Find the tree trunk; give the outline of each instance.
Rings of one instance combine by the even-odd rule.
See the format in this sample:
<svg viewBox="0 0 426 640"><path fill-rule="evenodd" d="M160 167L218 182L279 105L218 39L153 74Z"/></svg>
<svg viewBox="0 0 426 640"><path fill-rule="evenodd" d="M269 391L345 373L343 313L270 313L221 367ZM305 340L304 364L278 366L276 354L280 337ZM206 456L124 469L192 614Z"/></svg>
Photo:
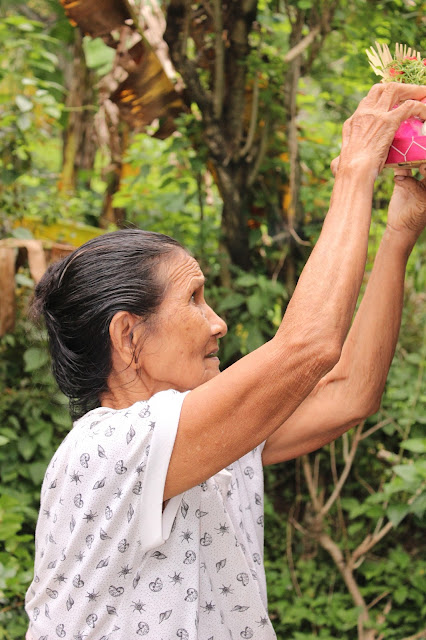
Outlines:
<svg viewBox="0 0 426 640"><path fill-rule="evenodd" d="M203 118L202 137L207 149L209 163L213 166L213 173L223 200L222 222L221 226L223 243L233 264L245 269L250 267L249 237L246 204L248 198L251 163L240 154L244 141L245 132L244 113L246 102L247 57L249 50L249 37L256 14L257 0L240 1L227 5L214 0L206 33L214 33L214 59L209 68L209 88L201 79L200 70L188 54L187 47L188 37L195 25L192 5L185 0L173 0L168 4L167 25L164 37L168 45L173 63L185 82L187 104L197 103Z"/></svg>
<svg viewBox="0 0 426 640"><path fill-rule="evenodd" d="M106 228L111 224L122 226L126 213L124 208L114 207L113 202L114 195L119 189L123 173L124 163L123 159L129 143L129 130L128 125L124 122L120 123L109 120L108 125L110 140L110 147L111 159L107 176L106 175L107 186L104 197L100 222L101 228Z"/></svg>
<svg viewBox="0 0 426 640"><path fill-rule="evenodd" d="M65 105L68 110L68 118L63 138L63 165L60 183L60 190L65 193L73 193L77 187L78 175L81 170L89 172L93 169L96 147L94 124L94 105L96 103L94 87L96 82L95 74L87 67L82 43L82 35L79 29L75 29L75 38L72 55L72 63L67 65L65 69L65 80L68 93ZM85 183L89 182L88 176Z"/></svg>
<svg viewBox="0 0 426 640"><path fill-rule="evenodd" d="M247 213L245 193L247 192L247 185L246 168L241 164L229 167L217 166L216 169L218 186L223 202L221 229L224 244L230 256L232 263L244 269L248 269L250 265L249 242L249 230L247 222Z"/></svg>

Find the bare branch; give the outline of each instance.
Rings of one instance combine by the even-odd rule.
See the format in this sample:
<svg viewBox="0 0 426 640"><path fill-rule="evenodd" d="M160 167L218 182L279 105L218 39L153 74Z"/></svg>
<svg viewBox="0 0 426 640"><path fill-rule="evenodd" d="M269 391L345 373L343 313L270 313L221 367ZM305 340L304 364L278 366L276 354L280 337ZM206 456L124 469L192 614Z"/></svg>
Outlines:
<svg viewBox="0 0 426 640"><path fill-rule="evenodd" d="M313 534L312 534L301 525L295 519L291 517L289 517L289 521L295 529L299 531L303 536L308 537L313 537Z"/></svg>
<svg viewBox="0 0 426 640"><path fill-rule="evenodd" d="M293 226L289 226L289 232L290 234L296 242L298 244L304 246L311 246L311 242L302 240L300 237L297 233Z"/></svg>
<svg viewBox="0 0 426 640"><path fill-rule="evenodd" d="M407 637L401 640L422 640L426 638L426 628L422 630L414 635Z"/></svg>
<svg viewBox="0 0 426 640"><path fill-rule="evenodd" d="M360 606L366 614L367 612L367 606L353 575L352 569L346 564L342 552L337 544L326 534L322 533L318 538L321 545L332 557L342 576L356 606Z"/></svg>
<svg viewBox="0 0 426 640"><path fill-rule="evenodd" d="M330 509L339 495L348 476L360 441L364 422L362 422L357 428L354 435L350 451L346 460L345 466L339 479L332 493L320 512L323 517Z"/></svg>
<svg viewBox="0 0 426 640"><path fill-rule="evenodd" d="M253 85L253 90L251 110L251 115L249 128L245 144L244 145L240 152L240 157L242 157L248 153L251 149L253 142L256 130L257 118L258 114L259 94L259 85L257 77L255 77Z"/></svg>
<svg viewBox="0 0 426 640"><path fill-rule="evenodd" d="M333 480L335 487L338 483L338 477L336 461L335 450L335 441L330 442L330 462ZM339 523L342 534L345 541L347 541L347 532L340 499L340 493L337 498L338 514Z"/></svg>
<svg viewBox="0 0 426 640"><path fill-rule="evenodd" d="M342 436L343 454L343 458L346 463L349 453L349 443L348 439L349 437L347 432L345 432Z"/></svg>
<svg viewBox="0 0 426 640"><path fill-rule="evenodd" d="M379 602L384 598L391 594L391 592L390 591L386 591L375 598L367 605L367 608L370 609L374 607Z"/></svg>
<svg viewBox="0 0 426 640"><path fill-rule="evenodd" d="M279 259L272 275L271 278L272 281L276 282L281 271L283 267L289 251L289 249L288 245L285 245L280 255Z"/></svg>
<svg viewBox="0 0 426 640"><path fill-rule="evenodd" d="M252 186L258 174L266 152L267 146L267 139L269 131L269 122L270 121L266 120L264 126L260 143L259 150L257 157L252 170L247 180L247 186L250 187Z"/></svg>
<svg viewBox="0 0 426 640"><path fill-rule="evenodd" d="M372 495L376 493L375 489L368 484L359 474L357 471L355 474L355 476L357 480L366 490L370 495Z"/></svg>
<svg viewBox="0 0 426 640"><path fill-rule="evenodd" d="M393 422L393 418L388 418L386 419L381 421L362 434L361 439L362 440L368 437L374 433L378 430L389 424Z"/></svg>
<svg viewBox="0 0 426 640"><path fill-rule="evenodd" d="M392 596L387 602L382 612L378 615L376 619L376 623L380 625L384 623L386 619L386 617L391 610L392 606ZM384 636L385 637L383 633L381 633L378 638L377 640L384 640Z"/></svg>
<svg viewBox="0 0 426 640"><path fill-rule="evenodd" d="M312 473L312 469L307 455L302 455L302 461L303 469L311 500L315 509L316 513L321 513L321 505L318 498L317 493L317 488L315 485Z"/></svg>
<svg viewBox="0 0 426 640"><path fill-rule="evenodd" d="M292 529L294 518L293 516L295 508L293 504L289 514L289 518L286 529L286 544L287 560L290 572L291 581L295 590L299 597L302 597L302 593L298 582L297 577L294 566L292 548Z"/></svg>
<svg viewBox="0 0 426 640"><path fill-rule="evenodd" d="M319 480L320 460L320 452L317 452L314 457L314 472L313 476L314 480L314 485L316 489L317 494L318 492L319 484Z"/></svg>
<svg viewBox="0 0 426 640"><path fill-rule="evenodd" d="M393 523L389 521L381 530L376 533L367 535L361 544L355 549L351 555L351 562L353 566L359 558L364 555L379 542L382 538L386 536L389 531L393 528Z"/></svg>
<svg viewBox="0 0 426 640"><path fill-rule="evenodd" d="M310 45L314 40L321 30L320 25L317 25L303 38L293 47L286 54L283 59L285 63L289 63L302 54Z"/></svg>

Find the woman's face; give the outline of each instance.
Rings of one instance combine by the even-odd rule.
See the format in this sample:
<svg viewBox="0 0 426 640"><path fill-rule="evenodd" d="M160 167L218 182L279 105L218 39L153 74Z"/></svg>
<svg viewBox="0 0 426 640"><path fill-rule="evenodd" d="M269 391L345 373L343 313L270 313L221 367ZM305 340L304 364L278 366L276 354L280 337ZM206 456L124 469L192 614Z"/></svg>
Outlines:
<svg viewBox="0 0 426 640"><path fill-rule="evenodd" d="M153 319L153 325L144 338L138 360L141 366L140 375L152 393L171 388L181 391L191 390L219 374L219 360L216 354L218 350L218 339L224 336L227 331L226 323L209 307L204 298L204 276L196 260L183 251L179 250L174 252L159 270L159 277L163 277L167 285L165 297Z"/></svg>

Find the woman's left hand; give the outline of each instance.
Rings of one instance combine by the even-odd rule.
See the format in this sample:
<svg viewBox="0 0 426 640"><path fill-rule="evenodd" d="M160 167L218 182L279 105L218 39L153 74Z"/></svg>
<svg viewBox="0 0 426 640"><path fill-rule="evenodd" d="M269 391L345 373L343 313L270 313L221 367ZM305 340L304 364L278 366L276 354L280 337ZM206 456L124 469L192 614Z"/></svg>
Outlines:
<svg viewBox="0 0 426 640"><path fill-rule="evenodd" d="M415 242L422 232L426 225L426 163L419 167L419 170L424 179L418 180L413 178L411 170L407 169L395 169L395 185L388 212L388 226L392 229L397 231L408 237Z"/></svg>

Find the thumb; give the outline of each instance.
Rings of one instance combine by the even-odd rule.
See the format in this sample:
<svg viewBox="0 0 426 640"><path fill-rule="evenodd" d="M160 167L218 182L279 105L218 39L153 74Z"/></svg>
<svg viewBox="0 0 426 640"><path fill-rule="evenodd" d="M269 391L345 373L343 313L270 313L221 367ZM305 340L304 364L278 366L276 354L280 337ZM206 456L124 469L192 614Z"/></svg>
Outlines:
<svg viewBox="0 0 426 640"><path fill-rule="evenodd" d="M400 187L417 197L421 194L424 193L425 185L424 185L416 179L412 177L401 175L396 175L394 178L395 185Z"/></svg>

